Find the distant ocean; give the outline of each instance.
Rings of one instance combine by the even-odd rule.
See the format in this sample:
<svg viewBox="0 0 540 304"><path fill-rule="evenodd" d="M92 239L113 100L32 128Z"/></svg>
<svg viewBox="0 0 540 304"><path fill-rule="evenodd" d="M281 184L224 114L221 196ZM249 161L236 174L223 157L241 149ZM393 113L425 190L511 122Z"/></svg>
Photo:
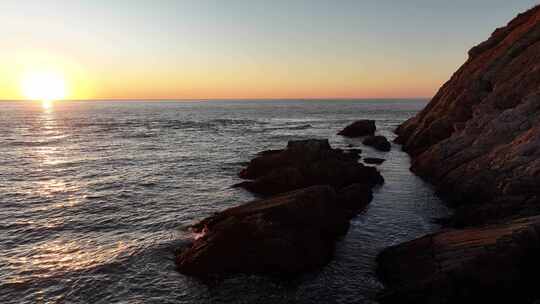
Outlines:
<svg viewBox="0 0 540 304"><path fill-rule="evenodd" d="M106 102L55 102L48 106L31 102L0 102L0 303L361 303L370 303L382 287L374 274L376 253L383 248L437 230L432 218L446 215L448 211L435 196L431 187L409 172L409 157L396 146L386 154L361 145L361 140L343 138L334 134L356 119L375 119L380 133L394 139L393 128L425 107L427 100L300 100L236 101L228 100L191 102ZM387 183L376 191L374 199L366 211L352 220L350 231L338 244L335 259L322 269L290 281L251 275L234 275L209 282L182 275L175 270L174 251L191 237L184 227L219 210L254 199L252 195L231 185L238 182L237 173L259 150L283 148L289 139L328 138L334 147L345 148L351 145L363 149L362 155L388 159L380 168Z"/></svg>

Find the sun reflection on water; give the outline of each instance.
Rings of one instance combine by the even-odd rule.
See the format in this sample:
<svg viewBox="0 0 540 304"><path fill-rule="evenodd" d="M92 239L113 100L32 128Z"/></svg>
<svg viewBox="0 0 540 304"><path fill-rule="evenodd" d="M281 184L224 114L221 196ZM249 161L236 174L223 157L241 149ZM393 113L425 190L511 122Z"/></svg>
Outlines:
<svg viewBox="0 0 540 304"><path fill-rule="evenodd" d="M100 244L94 241L83 241L77 238L70 239L62 238L34 245L29 255L21 255L8 257L6 263L13 265L18 265L21 272L31 272L34 276L41 277L47 277L56 275L60 272L65 272L78 271L95 267L111 263L120 258L129 256L136 248L136 242L117 241L107 244ZM20 279L14 278L14 282L20 281Z"/></svg>
<svg viewBox="0 0 540 304"><path fill-rule="evenodd" d="M53 102L52 100L43 100L41 103L43 109L47 111L48 111L52 110Z"/></svg>

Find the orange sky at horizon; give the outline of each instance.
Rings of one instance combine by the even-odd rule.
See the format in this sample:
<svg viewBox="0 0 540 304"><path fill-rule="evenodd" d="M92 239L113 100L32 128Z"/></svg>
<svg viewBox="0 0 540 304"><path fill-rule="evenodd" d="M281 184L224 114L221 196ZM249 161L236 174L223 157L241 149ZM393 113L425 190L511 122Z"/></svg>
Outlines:
<svg viewBox="0 0 540 304"><path fill-rule="evenodd" d="M116 67L113 73L96 64L87 67L56 53L33 51L13 54L16 60L4 65L2 69L5 73L0 74L0 84L4 89L0 94L0 100L23 100L27 99L21 89L21 82L29 71L44 71L62 75L65 80L67 88L65 99L73 100L102 99L261 99L286 98L430 98L448 77L447 71L457 67L443 67L440 71L429 69L431 62L413 68L396 61L391 66L391 70L381 63L384 57L365 65L360 62L352 64L335 63L327 66L328 62L316 63L283 62L262 64L247 64L215 63L213 67L181 64L176 68L169 66L164 62L154 65L152 69L131 66L125 67Z"/></svg>
<svg viewBox="0 0 540 304"><path fill-rule="evenodd" d="M5 0L0 5L0 17L4 26L0 27L0 72L0 100L26 100L30 96L61 96L66 99L240 99L307 98L430 98L467 59L467 50L486 39L496 27L503 25L518 13L532 6L536 0L522 0L511 2L500 0L457 1L452 3L415 0L410 2L345 0L338 3L323 0L271 1L245 1L235 0L220 2L200 0L169 1L165 0L148 1L144 0L119 1ZM36 75L56 75L31 88L23 88ZM46 86L56 84L57 88L65 85L65 92L53 92Z"/></svg>

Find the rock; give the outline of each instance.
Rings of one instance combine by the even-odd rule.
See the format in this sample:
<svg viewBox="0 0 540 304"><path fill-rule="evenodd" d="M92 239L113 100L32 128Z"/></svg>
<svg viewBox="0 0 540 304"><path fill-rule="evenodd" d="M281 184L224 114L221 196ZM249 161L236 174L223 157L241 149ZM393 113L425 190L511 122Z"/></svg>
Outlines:
<svg viewBox="0 0 540 304"><path fill-rule="evenodd" d="M190 246L177 252L176 261L179 271L189 275L202 276L227 273L262 273L286 275L295 274L325 265L332 256L336 239L348 230L350 219L364 208L372 199L372 188L377 184L384 183L382 177L376 169L358 163L358 155L337 149L332 149L327 140L289 141L286 149L265 151L252 160L247 167L240 172L241 177L255 179L235 185L259 194L276 196L253 201L249 203L228 209L209 217L192 226L193 232L198 236Z"/></svg>
<svg viewBox="0 0 540 304"><path fill-rule="evenodd" d="M540 252L540 216L517 220L503 224L457 230L446 230L386 249L378 256L378 274L383 280L387 288L378 300L383 303L527 303L538 296L536 280L540 267L538 256Z"/></svg>
<svg viewBox="0 0 540 304"><path fill-rule="evenodd" d="M247 167L240 172L239 177L252 180L239 183L233 187L241 187L258 194L265 195L277 194L314 185L330 185L338 190L342 188L356 183L368 185L370 188L385 181L376 169L358 163L359 156L354 153L347 153L338 149L332 149L327 140L304 140L302 141L292 141L288 143L287 149L277 152L260 155L253 159Z"/></svg>
<svg viewBox="0 0 540 304"><path fill-rule="evenodd" d="M399 136L397 140L412 157L412 171L436 185L437 190L455 205L465 205L477 209L476 205L484 205L478 215L495 213L487 211L490 207L497 208L496 202L513 201L517 195L523 198L514 204L517 208L506 208L507 212L499 213L501 217L511 216L516 212L527 213L527 211L517 207L526 201L528 206L540 205L540 5L513 19L507 26L496 30L489 39L471 50L469 59L464 64L441 89L423 111L400 126L396 131ZM471 217L470 226L484 219Z"/></svg>
<svg viewBox="0 0 540 304"><path fill-rule="evenodd" d="M369 146L371 146L378 150L387 152L391 150L391 143L383 136L368 136L363 140L363 144Z"/></svg>
<svg viewBox="0 0 540 304"><path fill-rule="evenodd" d="M434 184L438 192L458 210L448 221L455 228L426 236L385 250L379 257L379 274L388 289L381 298L381 303L530 303L540 296L535 283L540 264L537 257L539 253L540 209L540 5L519 15L506 26L495 31L489 39L471 50L467 61L438 92L424 110L397 128L397 140L412 157L412 171Z"/></svg>
<svg viewBox="0 0 540 304"><path fill-rule="evenodd" d="M347 137L360 137L362 136L373 135L376 130L375 120L359 120L347 126L341 131L336 134L341 135Z"/></svg>
<svg viewBox="0 0 540 304"><path fill-rule="evenodd" d="M361 149L348 149L344 151L351 154L359 155L363 152L362 151Z"/></svg>
<svg viewBox="0 0 540 304"><path fill-rule="evenodd" d="M250 273L290 275L317 268L325 264L331 259L336 239L347 231L351 209L359 209L371 199L370 189L364 185L354 185L338 194L331 186L315 186L279 195L268 199L258 200L225 210L201 221L192 227L195 233L201 234L191 246L177 252L176 261L179 271L189 275L202 276L226 273Z"/></svg>
<svg viewBox="0 0 540 304"><path fill-rule="evenodd" d="M378 165L383 163L385 160L386 159L376 158L365 158L363 159L364 163L369 164L374 164Z"/></svg>
<svg viewBox="0 0 540 304"><path fill-rule="evenodd" d="M338 203L345 211L349 218L352 218L365 208L369 203L373 197L372 191L370 186L363 184L353 184L341 189L338 193Z"/></svg>

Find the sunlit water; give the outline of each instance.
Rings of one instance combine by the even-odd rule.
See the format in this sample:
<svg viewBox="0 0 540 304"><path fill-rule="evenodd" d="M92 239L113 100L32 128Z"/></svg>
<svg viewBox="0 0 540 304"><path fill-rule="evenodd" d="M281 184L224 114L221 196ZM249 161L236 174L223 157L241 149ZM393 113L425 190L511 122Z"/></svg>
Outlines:
<svg viewBox="0 0 540 304"><path fill-rule="evenodd" d="M374 274L376 254L384 247L437 230L432 218L445 215L447 211L433 194L432 189L408 171L409 159L396 145L390 153L380 153L361 145L360 140L345 139L334 134L355 119L368 118L375 119L381 134L394 138L392 129L425 106L425 101L397 101L295 101L129 102L0 103L0 303L332 303L371 302L381 287ZM388 159L380 168L386 180L365 212L353 219L350 231L338 244L335 259L323 269L286 282L275 278L242 275L232 276L210 283L179 274L175 269L173 251L190 237L185 226L214 212L252 199L250 193L229 187L238 181L237 172L257 151L284 147L289 139L330 138L333 147L359 146L364 150L363 156L381 156Z"/></svg>

